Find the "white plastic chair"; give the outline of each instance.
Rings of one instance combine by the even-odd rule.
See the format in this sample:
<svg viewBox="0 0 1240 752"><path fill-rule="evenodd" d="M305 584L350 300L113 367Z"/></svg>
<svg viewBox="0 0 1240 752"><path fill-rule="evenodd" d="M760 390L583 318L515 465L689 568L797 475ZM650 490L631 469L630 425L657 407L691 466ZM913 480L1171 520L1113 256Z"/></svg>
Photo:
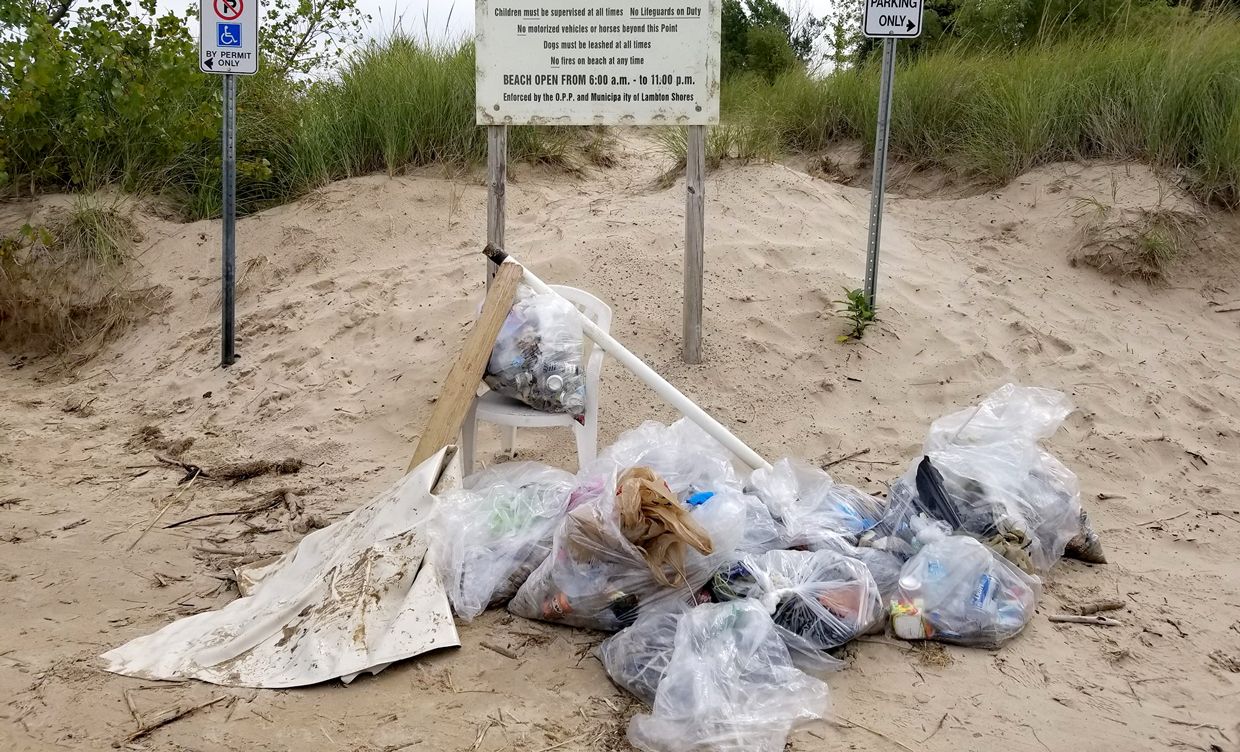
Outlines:
<svg viewBox="0 0 1240 752"><path fill-rule="evenodd" d="M515 449L516 427L548 427L565 426L573 429L576 442L579 468L595 458L597 450L599 397L599 388L604 351L586 337L583 343L583 359L586 363L586 382L584 424L578 423L571 415L541 412L516 400L488 391L475 399L463 424L461 441L463 470L467 476L472 472L474 465L477 423L481 421L501 425L501 448L509 454ZM573 304L604 331L609 331L613 312L605 303L589 293L572 287L551 285L552 289Z"/></svg>

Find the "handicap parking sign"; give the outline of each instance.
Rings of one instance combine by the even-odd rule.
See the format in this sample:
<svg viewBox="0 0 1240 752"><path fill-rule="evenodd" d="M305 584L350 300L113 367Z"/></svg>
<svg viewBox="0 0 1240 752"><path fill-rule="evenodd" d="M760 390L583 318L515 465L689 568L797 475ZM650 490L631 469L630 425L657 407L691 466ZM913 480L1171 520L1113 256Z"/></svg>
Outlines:
<svg viewBox="0 0 1240 752"><path fill-rule="evenodd" d="M241 40L241 24L237 23L217 23L217 42L219 47L240 47L242 43Z"/></svg>
<svg viewBox="0 0 1240 752"><path fill-rule="evenodd" d="M252 75L257 72L259 61L260 26L258 16L260 0L199 0L199 69L205 73L224 75ZM1 7L8 0L0 0Z"/></svg>

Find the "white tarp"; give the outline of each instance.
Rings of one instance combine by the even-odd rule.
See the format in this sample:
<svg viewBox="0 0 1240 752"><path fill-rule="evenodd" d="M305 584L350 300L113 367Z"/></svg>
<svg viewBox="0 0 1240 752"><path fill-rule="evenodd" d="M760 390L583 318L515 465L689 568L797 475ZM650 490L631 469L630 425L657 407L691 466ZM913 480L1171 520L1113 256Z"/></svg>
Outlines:
<svg viewBox="0 0 1240 752"><path fill-rule="evenodd" d="M307 685L338 678L348 681L361 672L377 673L390 663L436 649L461 645L446 596L428 558L423 526L435 503L431 493L439 481L449 449L431 457L385 492L337 523L307 535L296 547L275 562L243 576L248 594L217 611L190 616L102 655L107 671L155 680L197 679L220 685L277 688ZM438 486L459 483L458 464L454 462Z"/></svg>

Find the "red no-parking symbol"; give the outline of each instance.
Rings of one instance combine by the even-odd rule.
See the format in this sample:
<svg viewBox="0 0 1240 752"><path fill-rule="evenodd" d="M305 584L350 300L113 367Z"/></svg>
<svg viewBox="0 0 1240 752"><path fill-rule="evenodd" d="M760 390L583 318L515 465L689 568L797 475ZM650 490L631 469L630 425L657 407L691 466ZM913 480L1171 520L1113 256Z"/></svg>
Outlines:
<svg viewBox="0 0 1240 752"><path fill-rule="evenodd" d="M213 9L216 15L221 19L229 21L237 19L243 13L243 0L213 0Z"/></svg>

